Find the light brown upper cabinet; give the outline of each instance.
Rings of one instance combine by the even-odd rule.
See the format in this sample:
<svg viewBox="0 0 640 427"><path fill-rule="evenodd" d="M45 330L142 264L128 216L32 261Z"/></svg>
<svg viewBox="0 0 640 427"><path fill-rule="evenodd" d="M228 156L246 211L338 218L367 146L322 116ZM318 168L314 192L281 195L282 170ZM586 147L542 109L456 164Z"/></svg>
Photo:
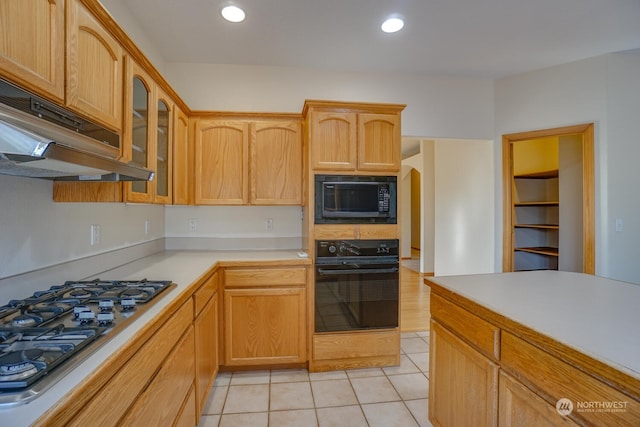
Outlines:
<svg viewBox="0 0 640 427"><path fill-rule="evenodd" d="M250 202L255 205L298 205L302 203L302 139L300 120L294 121L260 121L252 122L250 126L251 137L250 142L251 163L250 168L251 183Z"/></svg>
<svg viewBox="0 0 640 427"><path fill-rule="evenodd" d="M209 119L196 120L195 129L195 157L196 161L195 176L195 203L202 205L240 205L248 203L248 173L249 123L244 121Z"/></svg>
<svg viewBox="0 0 640 427"><path fill-rule="evenodd" d="M180 205L186 205L193 204L193 178L194 172L193 168L194 162L194 157L192 141L189 137L189 120L187 115L180 109L176 105L173 112L173 204Z"/></svg>
<svg viewBox="0 0 640 427"><path fill-rule="evenodd" d="M346 170L355 170L357 164L356 155L356 136L357 132L356 117L356 113L328 112L320 112L311 112L311 121L310 128L311 134L312 168L317 169Z"/></svg>
<svg viewBox="0 0 640 427"><path fill-rule="evenodd" d="M66 102L74 110L115 130L120 130L122 116L123 52L121 46L85 7L79 0L67 0L67 43L66 47L67 69Z"/></svg>
<svg viewBox="0 0 640 427"><path fill-rule="evenodd" d="M299 117L282 120L252 120L246 117L239 119L237 114L234 119L208 118L200 118L195 121L195 205L298 205L302 203L302 150L301 125Z"/></svg>
<svg viewBox="0 0 640 427"><path fill-rule="evenodd" d="M125 89L125 112L123 132L123 142L124 158L140 166L155 170L152 164L155 156L154 146L157 134L153 130L157 121L155 100L154 85L151 79L144 70L129 58L127 58L126 67L126 73L127 77ZM148 203L153 202L154 181L134 181L125 183L126 192L125 193L126 201Z"/></svg>
<svg viewBox="0 0 640 427"><path fill-rule="evenodd" d="M126 191L126 201L135 202L170 204L172 200L172 142L173 138L172 119L173 102L169 98L140 66L127 56L126 65L125 110L123 133L124 158L136 164L155 171L154 179L150 181L134 181L125 183Z"/></svg>
<svg viewBox="0 0 640 427"><path fill-rule="evenodd" d="M405 105L347 103L327 101L311 101L307 100L302 114L306 117L308 128L308 137L311 154L311 168L315 170L380 172L399 172L401 160L400 141L401 136L400 114Z"/></svg>
<svg viewBox="0 0 640 427"><path fill-rule="evenodd" d="M2 0L0 4L0 75L32 91L45 97L62 103L64 99L64 61L60 59L64 57L64 0L22 0L16 1Z"/></svg>
<svg viewBox="0 0 640 427"><path fill-rule="evenodd" d="M173 129L172 112L173 104L168 97L159 87L156 87L156 97L155 101L156 105L156 117L155 130L156 134L155 143L155 193L154 202L161 204L171 204L173 192L172 164L173 154L172 144L173 140Z"/></svg>
<svg viewBox="0 0 640 427"><path fill-rule="evenodd" d="M358 170L377 171L397 171L400 169L401 159L400 142L401 138L400 131L400 119L398 114L372 114L362 113L358 115Z"/></svg>

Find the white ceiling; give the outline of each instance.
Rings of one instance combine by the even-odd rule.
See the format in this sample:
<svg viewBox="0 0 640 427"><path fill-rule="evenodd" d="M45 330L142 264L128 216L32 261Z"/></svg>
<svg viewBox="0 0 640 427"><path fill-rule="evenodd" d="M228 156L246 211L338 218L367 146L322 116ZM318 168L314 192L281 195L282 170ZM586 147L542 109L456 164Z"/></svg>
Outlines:
<svg viewBox="0 0 640 427"><path fill-rule="evenodd" d="M640 48L640 0L232 0L246 10L247 19L241 24L228 23L219 16L219 9L226 0L122 0L167 62L186 62L322 68L336 70L421 73L494 79L607 53ZM399 13L405 16L405 27L400 33L384 34L378 29L383 18L392 13Z"/></svg>

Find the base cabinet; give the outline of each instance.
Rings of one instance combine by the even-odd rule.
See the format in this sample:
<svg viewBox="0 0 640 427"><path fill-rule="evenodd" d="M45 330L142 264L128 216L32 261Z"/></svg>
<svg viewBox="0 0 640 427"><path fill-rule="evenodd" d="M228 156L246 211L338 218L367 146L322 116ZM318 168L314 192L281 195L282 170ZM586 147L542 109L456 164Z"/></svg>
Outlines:
<svg viewBox="0 0 640 427"><path fill-rule="evenodd" d="M192 387L175 422L174 427L194 427L194 420L198 420L199 418L197 414L196 399L196 392L195 387Z"/></svg>
<svg viewBox="0 0 640 427"><path fill-rule="evenodd" d="M197 414L202 414L212 385L218 370L219 361L218 356L218 308L219 300L217 291L218 283L218 273L215 273L196 293L194 297L196 308L196 317L194 321L195 341L196 374ZM199 300L206 301L201 310L198 311Z"/></svg>
<svg viewBox="0 0 640 427"><path fill-rule="evenodd" d="M193 384L193 305L185 302L171 316L158 322L154 334L145 338L131 341L132 347L123 350L117 358L106 364L91 378L77 389L52 411L45 414L32 425L37 426L49 426L54 425L77 426L93 425L108 426L119 426L125 424L123 420L128 420L128 424L167 425L154 423L146 418L140 418L142 410L159 413L176 417ZM142 339L146 340L143 344L137 345ZM167 405L172 405L169 411ZM166 404L167 399L172 401Z"/></svg>
<svg viewBox="0 0 640 427"><path fill-rule="evenodd" d="M553 407L533 392L520 383L512 377L501 371L499 381L499 427L527 427L531 426L542 427L578 426L569 418L559 417L555 407Z"/></svg>
<svg viewBox="0 0 640 427"><path fill-rule="evenodd" d="M304 364L307 360L306 330L307 326L306 293L307 267L294 267L290 268L267 268L229 269L225 270L224 309L224 366L261 366L295 364Z"/></svg>
<svg viewBox="0 0 640 427"><path fill-rule="evenodd" d="M437 323L432 320L430 336L430 376L429 399L429 413L432 424L439 426L495 426L497 422L498 380L498 365L487 358Z"/></svg>
<svg viewBox="0 0 640 427"><path fill-rule="evenodd" d="M490 310L438 286L427 279L425 283L431 286L431 310L429 418L433 425L442 427L477 426L525 427L534 426L640 426L640 401L638 397L639 383L635 378L626 379L623 373L609 366L605 366L572 348L553 340ZM563 405L565 398L567 413L557 409L558 402Z"/></svg>
<svg viewBox="0 0 640 427"><path fill-rule="evenodd" d="M395 366L400 365L400 333L398 329L390 330L359 331L351 333L317 333L312 336L311 350L312 354L309 363L309 371L314 372L374 367Z"/></svg>
<svg viewBox="0 0 640 427"><path fill-rule="evenodd" d="M225 365L230 366L283 364L292 363L304 363L306 359L306 330L305 314L306 296L305 288L263 288L261 289L225 289Z"/></svg>
<svg viewBox="0 0 640 427"><path fill-rule="evenodd" d="M142 424L158 426L165 426L172 425L182 410L184 402L188 400L190 396L189 392L193 387L194 357L193 359L194 337L193 327L190 327L188 331L178 343L161 368L144 392L140 395L131 409L119 425L124 426L138 426ZM191 419L192 425L196 425L196 419Z"/></svg>

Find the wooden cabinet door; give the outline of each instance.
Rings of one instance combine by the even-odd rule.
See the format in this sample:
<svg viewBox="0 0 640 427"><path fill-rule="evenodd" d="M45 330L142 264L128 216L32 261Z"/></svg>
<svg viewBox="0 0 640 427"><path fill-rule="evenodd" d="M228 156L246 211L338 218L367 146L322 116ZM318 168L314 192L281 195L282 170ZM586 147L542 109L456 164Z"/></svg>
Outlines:
<svg viewBox="0 0 640 427"><path fill-rule="evenodd" d="M429 407L429 419L434 425L466 427L485 426L497 426L498 382L498 366L487 358L434 321L431 322Z"/></svg>
<svg viewBox="0 0 640 427"><path fill-rule="evenodd" d="M124 98L125 107L122 136L123 148L123 158L140 166L154 170L156 132L154 131L157 119L155 97L155 84L145 70L136 63L130 57L126 57L126 80ZM153 181L139 181L125 182L125 201L130 202L136 202L149 203L153 202L153 195L155 187L155 176Z"/></svg>
<svg viewBox="0 0 640 427"><path fill-rule="evenodd" d="M168 357L157 374L119 424L123 426L138 426L142 425L157 426L168 426L173 425L176 419L184 410L183 405L190 397L190 392L193 386L194 376L194 332L191 326L176 345L173 351ZM197 424L195 418L192 425Z"/></svg>
<svg viewBox="0 0 640 427"><path fill-rule="evenodd" d="M192 427L198 423L200 417L198 415L197 411L195 387L192 387L186 400L183 405L183 407L174 424L174 427Z"/></svg>
<svg viewBox="0 0 640 427"><path fill-rule="evenodd" d="M0 5L0 75L24 87L53 100L60 102L64 101L64 45L64 0L1 0Z"/></svg>
<svg viewBox="0 0 640 427"><path fill-rule="evenodd" d="M572 420L559 414L555 407L545 401L539 396L530 390L513 378L503 372L500 372L499 385L499 427L526 427L530 426L543 427L578 426Z"/></svg>
<svg viewBox="0 0 640 427"><path fill-rule="evenodd" d="M324 112L319 112L313 111L311 115L310 131L312 168L322 170L356 170L356 136L357 132L356 125L356 113Z"/></svg>
<svg viewBox="0 0 640 427"><path fill-rule="evenodd" d="M201 414L204 409L208 395L218 370L218 295L216 292L194 322L195 336L196 376L196 387L198 414Z"/></svg>
<svg viewBox="0 0 640 427"><path fill-rule="evenodd" d="M196 121L195 138L195 157L196 165L195 176L195 203L202 205L240 205L248 203L249 131L249 123L244 121L218 120L203 120Z"/></svg>
<svg viewBox="0 0 640 427"><path fill-rule="evenodd" d="M155 92L155 126L152 132L155 133L154 156L152 163L155 173L154 195L153 199L154 203L161 204L171 204L173 195L173 127L172 112L174 105L170 98L156 85Z"/></svg>
<svg viewBox="0 0 640 427"><path fill-rule="evenodd" d="M306 290L302 288L267 288L224 289L224 328L225 364L229 366L285 364L290 363L302 363L306 361Z"/></svg>
<svg viewBox="0 0 640 427"><path fill-rule="evenodd" d="M189 135L189 123L188 116L176 106L173 112L173 204L180 205L188 205L193 203L193 148L191 147Z"/></svg>
<svg viewBox="0 0 640 427"><path fill-rule="evenodd" d="M358 170L398 172L400 168L401 159L400 134L399 116L390 114L378 114L360 113L358 116Z"/></svg>
<svg viewBox="0 0 640 427"><path fill-rule="evenodd" d="M250 145L251 161L250 170L251 182L250 203L257 205L298 205L302 203L302 152L301 125L300 121L283 122L267 121L257 121L251 123L251 136Z"/></svg>
<svg viewBox="0 0 640 427"><path fill-rule="evenodd" d="M191 329L194 314L192 304L183 304L172 317L159 327L157 332L128 359L122 359L120 366L111 366L109 360L104 363L109 366L100 377L100 381L106 382L88 401L84 401L79 408L77 402L56 414L55 423L50 418L42 425L105 426L122 426L121 420L140 397L145 395L148 385L153 382L157 373L167 369L162 367L171 358L171 354L176 352L176 343L181 342L181 338L186 336L185 332ZM189 353L191 357L184 360L185 365L191 363L190 379L193 384L193 339L192 346L181 350ZM161 424L143 423L138 420L142 425L159 425ZM189 378L185 377L188 383Z"/></svg>
<svg viewBox="0 0 640 427"><path fill-rule="evenodd" d="M67 69L66 103L79 113L97 121L115 130L121 130L121 121L123 58L122 49L120 45L78 0L67 0L67 41L66 45Z"/></svg>

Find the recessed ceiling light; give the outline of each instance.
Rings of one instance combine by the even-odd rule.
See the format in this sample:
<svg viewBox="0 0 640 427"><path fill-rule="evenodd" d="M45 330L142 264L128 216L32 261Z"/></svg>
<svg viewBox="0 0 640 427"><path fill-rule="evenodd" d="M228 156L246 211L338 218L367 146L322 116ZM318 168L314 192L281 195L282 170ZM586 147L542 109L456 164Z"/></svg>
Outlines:
<svg viewBox="0 0 640 427"><path fill-rule="evenodd" d="M245 18L245 12L240 8L231 4L230 6L226 6L221 9L221 14L223 18L230 22L235 22L233 23L242 22Z"/></svg>
<svg viewBox="0 0 640 427"><path fill-rule="evenodd" d="M400 30L404 27L404 22L401 17L394 16L387 19L381 24L381 28L383 32L388 33L392 33L396 32Z"/></svg>

